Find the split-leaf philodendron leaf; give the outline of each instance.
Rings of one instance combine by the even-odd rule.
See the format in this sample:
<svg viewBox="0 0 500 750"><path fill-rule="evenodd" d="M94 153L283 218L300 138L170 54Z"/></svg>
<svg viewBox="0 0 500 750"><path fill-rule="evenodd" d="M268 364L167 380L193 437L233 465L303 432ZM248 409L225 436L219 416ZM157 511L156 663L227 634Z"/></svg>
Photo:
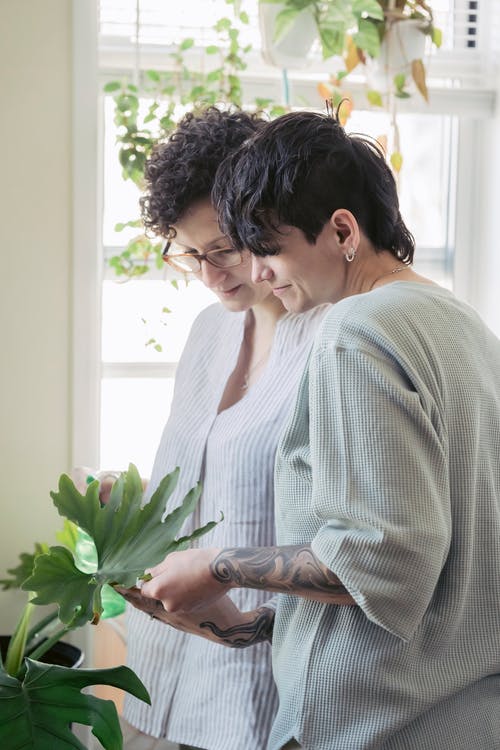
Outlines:
<svg viewBox="0 0 500 750"><path fill-rule="evenodd" d="M124 666L110 669L95 670L75 669L50 665L26 659L26 670L23 679L17 679L0 670L0 747L4 750L79 750L86 749L73 733L70 726L72 722L92 726L92 731L106 750L119 750L122 746L122 736L117 711L113 702L80 692L82 688L92 685L105 684L117 687L150 704L150 698L142 683L130 669Z"/></svg>
<svg viewBox="0 0 500 750"><path fill-rule="evenodd" d="M130 464L128 471L122 473L113 486L108 504L102 506L99 500L99 486L97 481L90 483L85 495L81 494L67 475L62 475L59 482L59 492L50 493L59 514L71 520L93 538L97 552L96 570L84 572L76 566L73 554L66 547L52 546L47 553L37 557L32 576L24 582L22 588L34 592L35 596L31 601L36 604L58 603L59 617L64 624L74 627L89 621L97 622L102 612L102 588L107 584L132 587L147 567L157 565L169 552L186 548L191 540L200 536L214 527L215 522L211 522L186 537L175 539L185 520L194 510L201 494L201 485L196 486L188 493L181 504L164 518L166 504L176 485L179 473L178 468L163 478L148 504L142 505L142 481L134 465Z"/></svg>
<svg viewBox="0 0 500 750"><path fill-rule="evenodd" d="M34 563L37 556L48 552L49 548L47 544L36 543L34 553L21 553L19 556L20 562L18 566L7 570L11 577L0 580L0 585L3 590L14 589L20 588L22 584L30 575L33 569Z"/></svg>

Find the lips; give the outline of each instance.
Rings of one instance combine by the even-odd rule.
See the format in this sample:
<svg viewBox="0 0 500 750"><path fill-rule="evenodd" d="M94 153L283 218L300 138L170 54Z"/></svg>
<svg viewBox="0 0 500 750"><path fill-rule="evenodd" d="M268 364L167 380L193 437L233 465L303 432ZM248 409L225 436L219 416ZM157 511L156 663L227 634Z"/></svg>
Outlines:
<svg viewBox="0 0 500 750"><path fill-rule="evenodd" d="M222 289L217 290L219 294L230 296L234 294L241 288L241 284L234 287L226 290Z"/></svg>
<svg viewBox="0 0 500 750"><path fill-rule="evenodd" d="M289 289L291 285L284 285L286 286L274 287L272 291L274 295L279 296L284 293Z"/></svg>

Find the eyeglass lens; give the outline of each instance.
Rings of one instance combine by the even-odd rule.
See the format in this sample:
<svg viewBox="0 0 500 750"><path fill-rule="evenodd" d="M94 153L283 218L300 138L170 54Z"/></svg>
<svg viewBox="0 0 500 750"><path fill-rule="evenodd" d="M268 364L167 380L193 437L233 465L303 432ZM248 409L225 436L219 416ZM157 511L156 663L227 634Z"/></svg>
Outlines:
<svg viewBox="0 0 500 750"><path fill-rule="evenodd" d="M168 253L164 253L164 259L172 265L183 271L198 273L201 269L201 261L205 260L215 267L222 268L232 267L240 264L242 260L241 253L237 250L230 248L222 250L215 250L205 254L191 253L185 253L177 251L175 247L169 245Z"/></svg>

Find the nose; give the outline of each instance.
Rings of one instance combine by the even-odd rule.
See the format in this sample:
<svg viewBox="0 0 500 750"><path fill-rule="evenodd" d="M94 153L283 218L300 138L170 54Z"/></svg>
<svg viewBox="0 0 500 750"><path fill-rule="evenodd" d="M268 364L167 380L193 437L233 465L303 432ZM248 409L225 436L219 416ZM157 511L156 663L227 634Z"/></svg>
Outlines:
<svg viewBox="0 0 500 750"><path fill-rule="evenodd" d="M205 286L209 288L213 288L219 285L223 279L227 276L227 270L219 268L209 263L205 259L201 263L201 271L198 273Z"/></svg>
<svg viewBox="0 0 500 750"><path fill-rule="evenodd" d="M270 281L273 275L272 271L267 265L266 261L266 257L261 257L252 255L252 268L251 275L253 283L258 283L264 281Z"/></svg>

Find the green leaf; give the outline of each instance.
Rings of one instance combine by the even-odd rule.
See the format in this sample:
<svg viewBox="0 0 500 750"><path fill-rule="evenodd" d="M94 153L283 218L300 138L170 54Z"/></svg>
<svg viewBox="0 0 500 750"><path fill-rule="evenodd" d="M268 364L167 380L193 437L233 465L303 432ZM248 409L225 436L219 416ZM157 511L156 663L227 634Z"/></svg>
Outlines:
<svg viewBox="0 0 500 750"><path fill-rule="evenodd" d="M341 55L344 47L344 33L335 29L325 28L320 28L320 38L322 49L322 53L323 59L327 59L330 57L337 55Z"/></svg>
<svg viewBox="0 0 500 750"><path fill-rule="evenodd" d="M36 596L32 601L39 604L56 603L59 608L59 618L66 625L79 626L89 621L97 622L103 610L102 589L107 584L119 584L124 587L131 587L146 568L156 565L170 552L180 547L176 537L186 519L195 509L202 491L199 484L188 493L181 504L162 520L168 500L177 485L179 468L163 478L149 503L142 505L142 481L135 466L131 464L127 472L123 472L113 486L108 503L101 507L98 494L99 483L95 481L88 486L85 495L81 495L70 478L62 474L59 483L59 492L50 493L58 512L75 523L92 538L97 554L96 570L80 571L71 552L64 547L51 547L48 553L37 558L32 576L23 584L23 588L34 592Z"/></svg>
<svg viewBox="0 0 500 750"><path fill-rule="evenodd" d="M374 24L367 20L361 19L359 22L358 32L353 35L353 40L356 46L366 52L372 57L377 57L380 53L380 38L377 29Z"/></svg>
<svg viewBox="0 0 500 750"><path fill-rule="evenodd" d="M353 13L359 18L370 17L382 21L384 20L383 10L380 4L377 0L353 0L352 7Z"/></svg>
<svg viewBox="0 0 500 750"><path fill-rule="evenodd" d="M97 570L98 564L98 554L93 539L85 532L77 526L77 539L75 547L72 551L76 567L81 571L85 573L93 573Z"/></svg>
<svg viewBox="0 0 500 750"><path fill-rule="evenodd" d="M439 28L432 27L431 34L431 38L434 45L438 48L440 48L442 44L442 32Z"/></svg>
<svg viewBox="0 0 500 750"><path fill-rule="evenodd" d="M368 90L366 94L368 100L371 105L379 107L383 107L383 101L380 92L373 90Z"/></svg>
<svg viewBox="0 0 500 750"><path fill-rule="evenodd" d="M390 161L391 165L396 173L399 173L402 167L403 162L403 158L400 152L396 151L390 155Z"/></svg>
<svg viewBox="0 0 500 750"><path fill-rule="evenodd" d="M406 77L404 73L399 73L394 76L394 84L397 91L402 91L404 88L406 84Z"/></svg>
<svg viewBox="0 0 500 750"><path fill-rule="evenodd" d="M181 50L186 50L194 46L194 42L195 43L193 38L186 38L179 45Z"/></svg>
<svg viewBox="0 0 500 750"><path fill-rule="evenodd" d="M124 690L150 705L150 698L143 684L129 668L122 666L116 668L97 670L75 669L45 664L26 658L26 673L22 679L16 679L0 670L0 747L5 750L85 750L84 746L72 732L70 726L72 722L92 726L92 732L106 750L117 750L122 747L122 738L117 711L114 702L79 692L84 688L100 684L110 685Z"/></svg>
<svg viewBox="0 0 500 750"><path fill-rule="evenodd" d="M3 590L19 589L25 581L32 573L36 557L41 554L47 553L49 549L48 545L44 543L36 543L34 553L22 553L19 555L20 563L17 567L6 570L11 576L11 578L0 579L0 584Z"/></svg>
<svg viewBox="0 0 500 750"><path fill-rule="evenodd" d="M75 528L77 533L76 542L73 552L76 566L79 570L85 573L93 573L97 571L98 565L98 554L93 539L87 534L69 521L65 521ZM108 619L122 614L126 608L125 600L110 586L106 584L102 587L101 596L103 610L101 615L102 619Z"/></svg>
<svg viewBox="0 0 500 750"><path fill-rule="evenodd" d="M215 54L219 52L220 48L218 46L214 45L210 45L206 47L206 53L212 55L210 54Z"/></svg>
<svg viewBox="0 0 500 750"><path fill-rule="evenodd" d="M22 586L27 590L33 590L36 594L31 601L35 604L44 604L57 603L59 607L59 619L65 624L74 627L82 626L88 621L97 621L102 611L102 605L100 597L100 587L92 574L82 572L75 565L73 555L64 547L55 546L50 548L49 553L38 558L32 575Z"/></svg>
<svg viewBox="0 0 500 750"><path fill-rule="evenodd" d="M207 81L212 82L217 81L222 79L223 75L224 72L222 68L218 68L209 72L207 75Z"/></svg>
<svg viewBox="0 0 500 750"><path fill-rule="evenodd" d="M74 552L77 547L79 532L78 527L73 523L67 519L64 519L63 529L56 533L56 537L58 541L69 549Z"/></svg>
<svg viewBox="0 0 500 750"><path fill-rule="evenodd" d="M124 613L126 609L126 602L124 598L109 585L106 585L102 587L101 597L103 608L102 619L111 619Z"/></svg>
<svg viewBox="0 0 500 750"><path fill-rule="evenodd" d="M34 607L29 601L25 606L12 637L10 639L5 659L5 671L10 675L14 677L18 674L24 655L31 617Z"/></svg>
<svg viewBox="0 0 500 750"><path fill-rule="evenodd" d="M119 232L123 231L123 229L127 227L138 228L142 227L142 223L141 220L131 220L133 221L124 222L120 222L114 225L114 231Z"/></svg>
<svg viewBox="0 0 500 750"><path fill-rule="evenodd" d="M155 82L159 82L160 80L160 75L158 71L154 70L147 70L146 72L146 76L151 80Z"/></svg>
<svg viewBox="0 0 500 750"><path fill-rule="evenodd" d="M232 26L231 21L229 18L225 17L220 19L216 22L216 23L214 27L217 32L221 32L230 29Z"/></svg>
<svg viewBox="0 0 500 750"><path fill-rule="evenodd" d="M103 88L104 92L109 93L111 93L118 90L122 88L122 84L121 83L116 81L114 81L107 83Z"/></svg>

